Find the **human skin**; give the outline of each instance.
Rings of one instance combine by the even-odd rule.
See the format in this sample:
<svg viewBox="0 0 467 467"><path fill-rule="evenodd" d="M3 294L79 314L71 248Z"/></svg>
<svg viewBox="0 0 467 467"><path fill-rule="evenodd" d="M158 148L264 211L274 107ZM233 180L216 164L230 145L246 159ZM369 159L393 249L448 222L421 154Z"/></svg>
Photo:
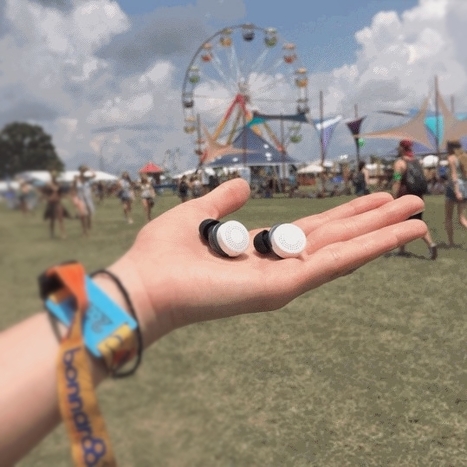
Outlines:
<svg viewBox="0 0 467 467"><path fill-rule="evenodd" d="M221 219L242 207L250 198L250 188L246 182L238 178L223 184L204 196L181 204L159 216L142 228L131 248L107 268L119 277L131 296L140 323L145 348L177 328L197 322L227 317L245 313L264 312L280 308L301 294L348 273L387 252L426 234L426 225L420 220L405 220L423 209L424 203L419 197L408 195L394 201L389 193L378 193L358 198L325 212L294 221L307 235L307 247L300 257L284 259L261 255L254 250L252 243L247 251L237 258L221 258L199 237L198 226L206 218ZM0 333L0 418L0 464L12 466L59 424L60 418L56 393L56 362L59 344L47 314L42 311ZM104 275L93 279L116 303L125 308L124 300L114 283ZM89 362L96 387L107 376L101 362L90 357ZM250 240L258 232L268 226L250 231Z"/></svg>

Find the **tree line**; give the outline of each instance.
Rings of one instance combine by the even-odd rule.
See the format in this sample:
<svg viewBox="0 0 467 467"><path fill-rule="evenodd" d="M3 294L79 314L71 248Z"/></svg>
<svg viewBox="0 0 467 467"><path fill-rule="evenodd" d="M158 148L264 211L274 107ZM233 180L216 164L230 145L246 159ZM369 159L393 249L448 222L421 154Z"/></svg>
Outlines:
<svg viewBox="0 0 467 467"><path fill-rule="evenodd" d="M14 176L18 172L33 170L53 170L62 171L64 168L64 164L57 154L51 136L46 133L41 126L27 123L17 122L13 122L5 126L0 132L0 179Z"/></svg>

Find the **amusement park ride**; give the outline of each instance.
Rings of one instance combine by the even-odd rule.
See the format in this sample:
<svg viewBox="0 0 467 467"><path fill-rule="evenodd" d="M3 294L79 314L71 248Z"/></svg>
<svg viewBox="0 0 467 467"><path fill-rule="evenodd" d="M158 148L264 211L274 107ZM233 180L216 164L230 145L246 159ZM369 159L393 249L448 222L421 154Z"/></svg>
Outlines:
<svg viewBox="0 0 467 467"><path fill-rule="evenodd" d="M195 152L199 161L198 169L204 165L215 166L228 159L221 156L240 155L232 158L246 166L254 157L259 145L273 148L282 155L283 167L281 177L287 176L284 169L289 144L302 142L302 124L314 126L319 133L322 167L326 153L326 145L340 116L324 120L323 94L320 90L320 120L314 120L310 117L307 70L301 63L294 44L281 39L276 29L257 27L251 23L223 28L204 41L197 49L186 70L181 97L184 116L184 131L192 137ZM356 147L356 158L359 163L360 148L366 138L395 139L410 139L421 144L426 151L439 153L447 139L459 139L467 134L467 117L457 118L453 111L449 111L440 97L436 77L435 82L435 113L428 112L428 98L414 116L410 112L401 114L410 117L409 121L399 126L380 131L365 133L360 132L361 123L366 116L359 116L355 105L355 119L347 121L347 125L352 134ZM249 144L255 134L261 137ZM269 149L263 149L265 155Z"/></svg>
<svg viewBox="0 0 467 467"><path fill-rule="evenodd" d="M182 103L184 114L184 131L192 136L195 152L199 159L200 166L226 154L243 153L245 163L249 148L233 148L232 143L244 129L249 128L285 155L289 144L302 141L301 125L308 122L308 82L307 71L301 64L294 44L282 41L275 28L260 28L250 23L225 28L215 33L200 45L189 64L185 74L182 93Z"/></svg>

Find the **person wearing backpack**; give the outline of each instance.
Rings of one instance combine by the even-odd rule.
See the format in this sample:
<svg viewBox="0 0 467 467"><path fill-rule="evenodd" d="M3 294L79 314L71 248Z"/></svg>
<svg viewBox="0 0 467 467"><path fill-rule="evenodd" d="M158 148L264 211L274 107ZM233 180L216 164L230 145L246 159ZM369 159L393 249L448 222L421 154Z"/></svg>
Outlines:
<svg viewBox="0 0 467 467"><path fill-rule="evenodd" d="M427 192L427 183L421 163L415 157L413 151L413 142L409 140L400 140L398 148L398 158L395 162L393 168L393 176L392 195L396 198L409 194L416 195L423 199L424 194ZM422 238L429 250L429 255L431 260L436 260L437 256L437 244L433 241L429 228L426 234ZM406 256L405 245L402 245L399 249L399 255ZM422 220L422 212L409 218Z"/></svg>
<svg viewBox="0 0 467 467"><path fill-rule="evenodd" d="M188 199L189 185L187 181L187 176L183 175L180 180L178 184L178 194L180 198L182 203L187 201Z"/></svg>
<svg viewBox="0 0 467 467"><path fill-rule="evenodd" d="M366 166L365 161L360 161L358 165L358 172L355 174L353 182L356 196L361 196L369 194L370 192L368 187L369 183L369 172Z"/></svg>

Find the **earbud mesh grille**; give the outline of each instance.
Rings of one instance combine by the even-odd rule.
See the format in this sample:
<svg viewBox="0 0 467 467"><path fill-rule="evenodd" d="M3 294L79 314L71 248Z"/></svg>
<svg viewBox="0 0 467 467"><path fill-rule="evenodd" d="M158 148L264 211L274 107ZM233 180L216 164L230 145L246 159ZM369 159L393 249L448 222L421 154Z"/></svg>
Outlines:
<svg viewBox="0 0 467 467"><path fill-rule="evenodd" d="M228 221L219 228L217 239L219 244L224 252L232 256L235 254L243 253L248 247L249 243L249 234L245 227L240 223L236 221Z"/></svg>
<svg viewBox="0 0 467 467"><path fill-rule="evenodd" d="M278 255L284 258L289 257L297 256L304 250L306 243L306 237L303 231L298 227L293 224L281 224L272 230L270 239L273 251Z"/></svg>
<svg viewBox="0 0 467 467"><path fill-rule="evenodd" d="M240 250L242 251L247 248L248 244L248 235L245 235L245 230L243 226L234 225L227 227L225 232L224 237L225 244L229 246L233 250Z"/></svg>

